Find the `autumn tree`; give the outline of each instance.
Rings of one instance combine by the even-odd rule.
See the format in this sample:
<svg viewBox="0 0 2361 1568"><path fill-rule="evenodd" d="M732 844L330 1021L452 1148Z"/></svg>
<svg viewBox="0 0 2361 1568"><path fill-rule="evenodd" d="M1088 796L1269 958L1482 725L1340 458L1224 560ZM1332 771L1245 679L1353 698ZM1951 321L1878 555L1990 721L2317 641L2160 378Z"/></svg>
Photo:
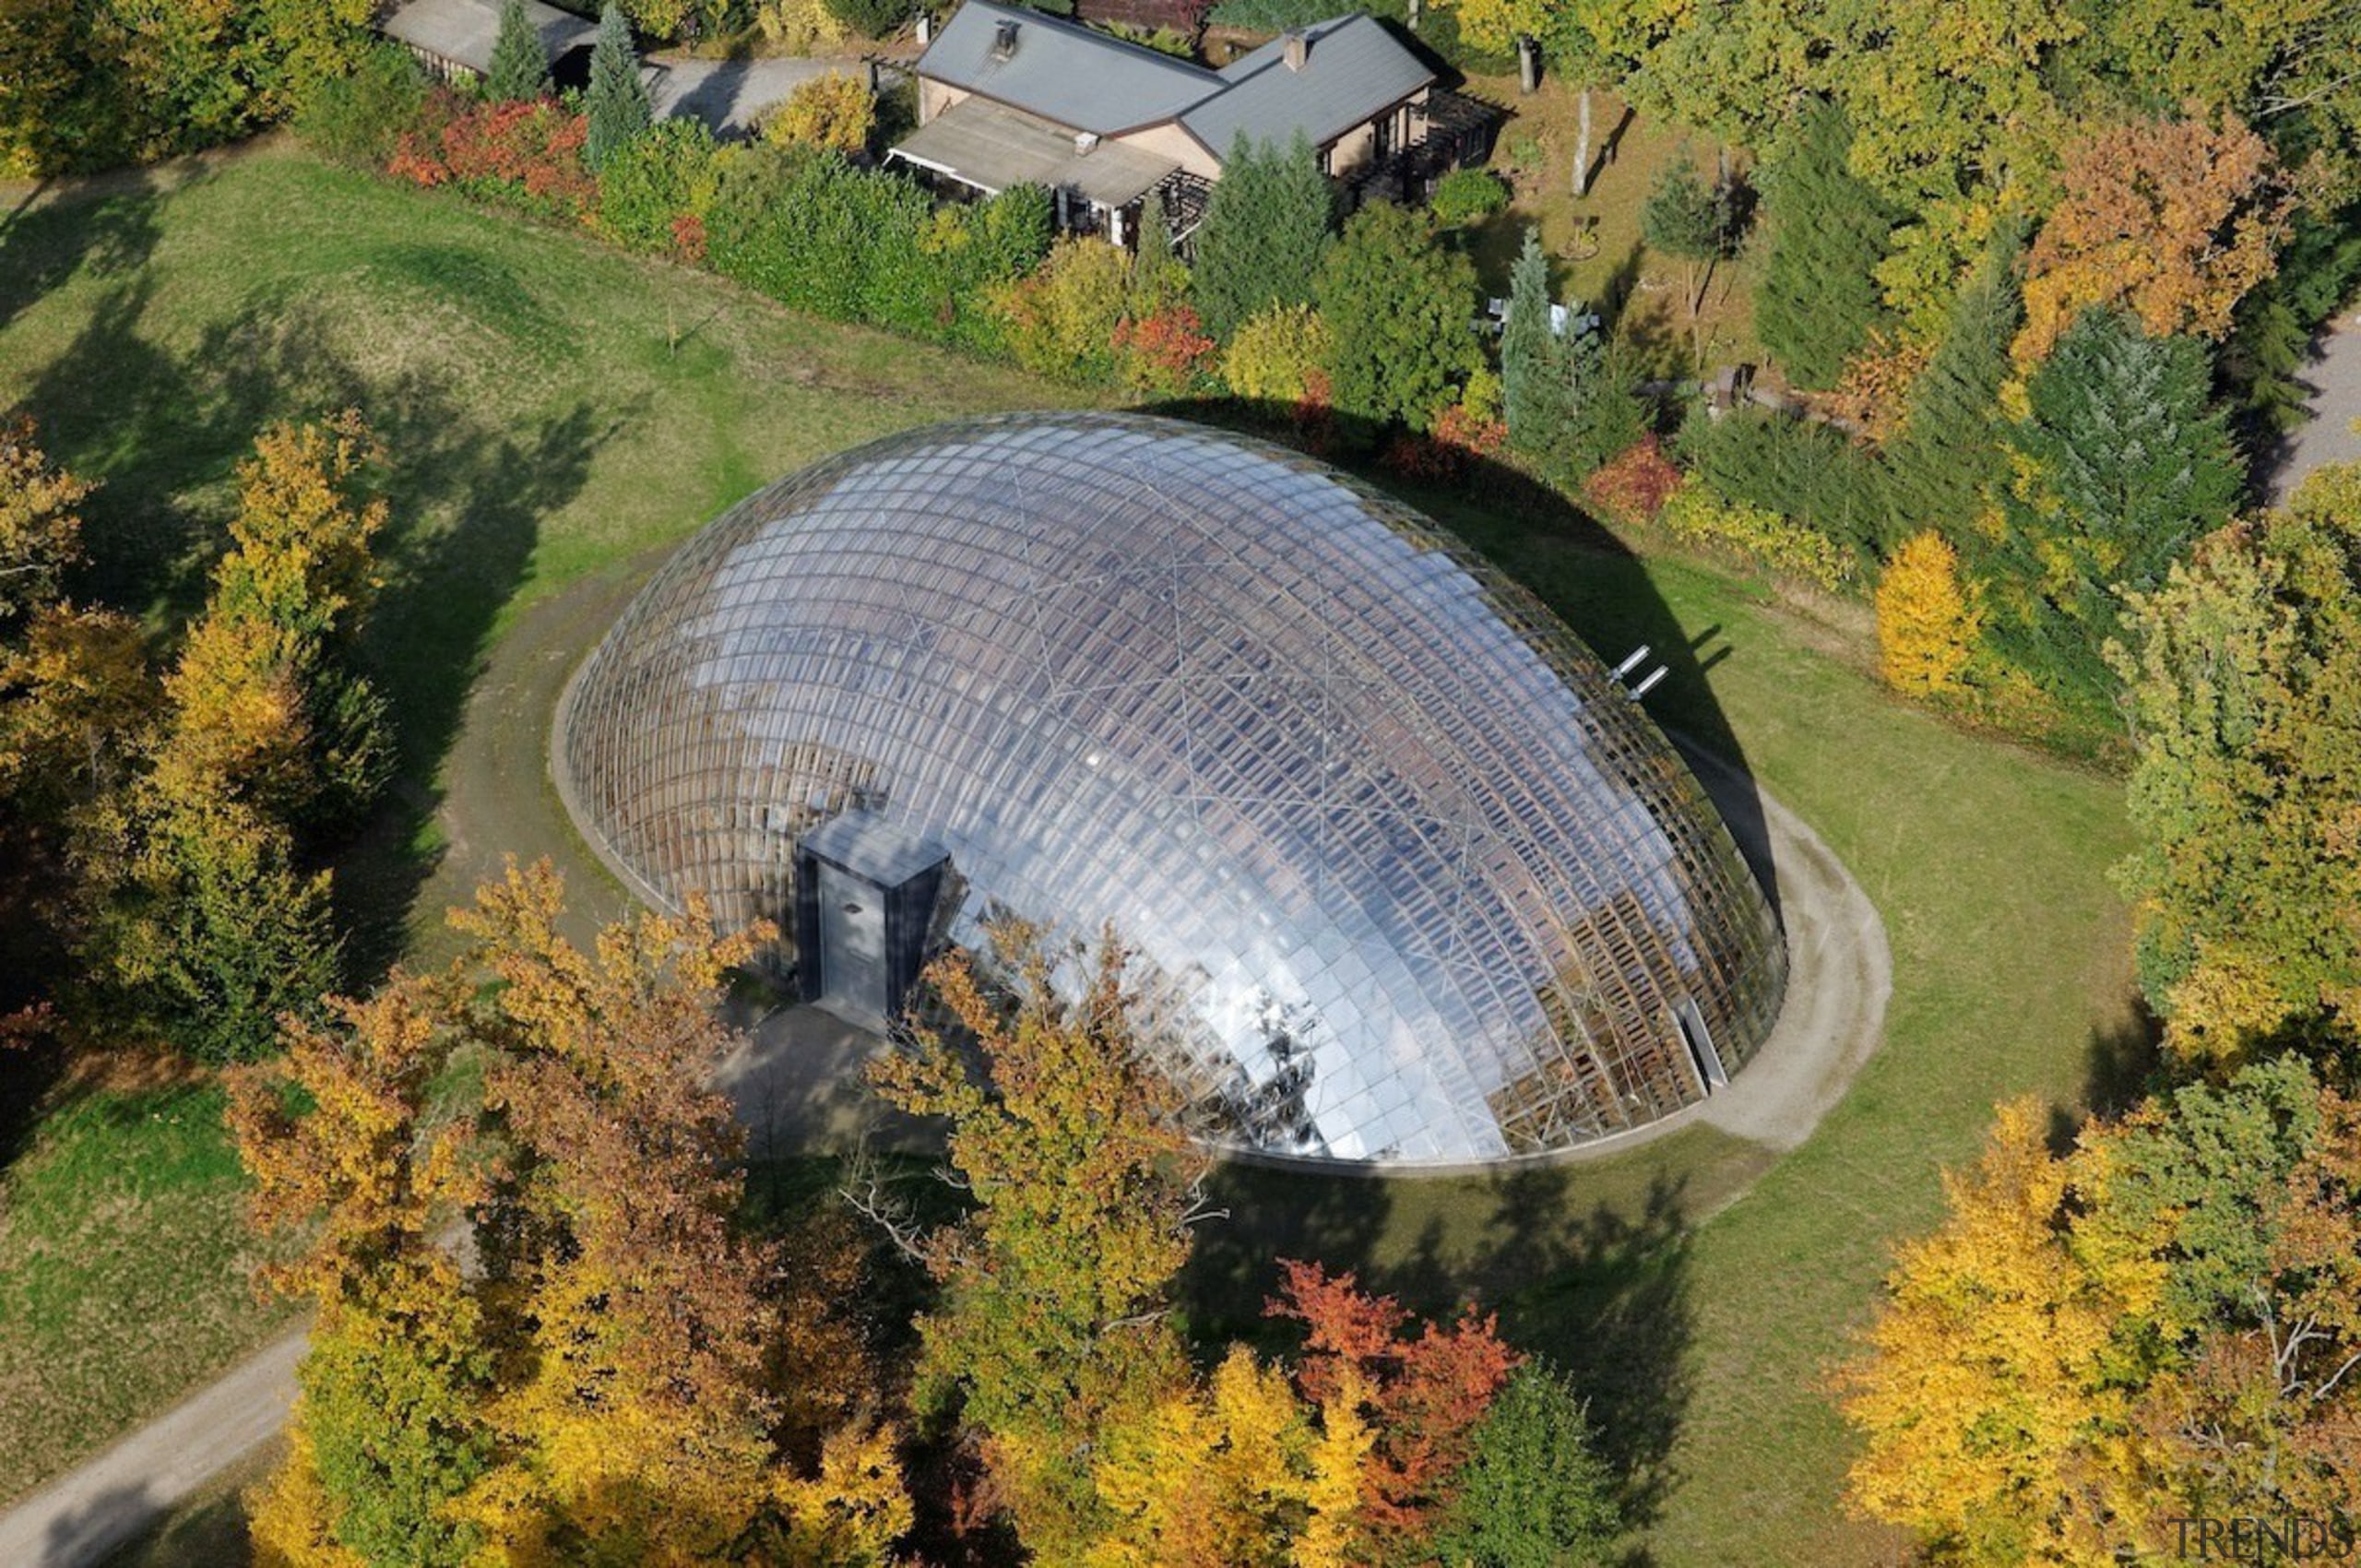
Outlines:
<svg viewBox="0 0 2361 1568"><path fill-rule="evenodd" d="M2189 1060L2232 1065L2267 1045L2290 1039L2352 1039L2361 1003L2361 852L2347 827L2361 817L2361 762L2350 742L2361 722L2361 468L2340 467L2314 475L2284 509L2209 535L2155 590L2137 598L2114 666L2126 683L2137 754L2128 804L2141 844L2118 873L2138 911L2140 980L2175 1052Z"/></svg>
<svg viewBox="0 0 2361 1568"><path fill-rule="evenodd" d="M782 1258L738 1231L740 1132L706 1075L731 1037L713 1011L720 978L764 933L719 937L699 909L611 925L587 952L561 935L564 888L549 867L511 867L453 920L469 945L445 973L396 978L368 1003L338 1002L326 1025L293 1028L284 1060L239 1078L232 1112L264 1223L291 1252L272 1280L318 1306L323 1329L301 1373L304 1395L290 1455L255 1504L266 1562L309 1562L723 1563L754 1559L807 1568L879 1564L909 1521L890 1427L847 1403L799 1420L776 1375L813 1370L801 1357L781 1363ZM475 1099L445 1099L449 1066L464 1053L482 1087ZM816 1451L798 1459L782 1447L793 1428L815 1423Z"/></svg>
<svg viewBox="0 0 2361 1568"><path fill-rule="evenodd" d="M143 632L128 616L74 605L64 596L65 574L82 558L80 505L92 488L48 461L30 420L0 422L0 907L7 917L0 940L0 1016L24 1005L58 1002L58 987L39 978L58 975L81 926L77 850L127 773L130 753L155 704Z"/></svg>
<svg viewBox="0 0 2361 1568"><path fill-rule="evenodd" d="M1013 922L996 928L983 965L957 951L931 965L925 980L956 1035L924 1028L914 1051L882 1058L870 1071L883 1096L905 1112L947 1119L949 1165L974 1206L965 1218L911 1240L915 1253L942 1289L941 1304L919 1317L916 1401L922 1414L958 1418L983 1435L985 1461L1026 1547L1043 1562L1071 1562L1107 1527L1089 1459L1095 1434L1183 1386L1186 1364L1166 1315L1170 1282L1187 1255L1204 1161L1183 1130L1184 1087L1161 1060L1130 954L1109 935L1087 956L1051 949L1035 929ZM1060 965L1078 966L1082 983L1073 994L1061 990Z"/></svg>
<svg viewBox="0 0 2361 1568"><path fill-rule="evenodd" d="M1104 1568L1295 1568L1299 1541L1315 1528L1316 1453L1323 1435L1283 1368L1268 1365L1240 1346L1232 1349L1207 1380L1180 1383L1140 1408L1133 1419L1109 1422L1099 1434L1092 1474L1105 1524L1088 1561ZM1347 1515L1358 1508L1358 1495L1349 1492L1340 1501ZM1344 1522L1331 1518L1320 1527L1335 1529Z"/></svg>
<svg viewBox="0 0 2361 1568"><path fill-rule="evenodd" d="M764 137L773 146L802 146L830 148L851 156L865 152L875 121L875 99L864 82L842 71L830 71L800 83L765 123Z"/></svg>
<svg viewBox="0 0 2361 1568"><path fill-rule="evenodd" d="M2231 115L2218 129L2201 119L2132 122L2100 130L2069 152L2061 175L2062 197L2047 218L2027 257L2024 323L2011 350L2019 371L2027 371L2047 358L2082 312L2099 305L2130 311L2152 338L2184 335L2217 341L2229 332L2239 299L2271 274L2286 218L2286 200L2272 154L2258 134Z"/></svg>
<svg viewBox="0 0 2361 1568"><path fill-rule="evenodd" d="M1357 212L1320 269L1317 290L1320 313L1332 336L1331 385L1337 410L1378 425L1397 422L1419 433L1453 399L1459 383L1483 364L1483 353L1472 329L1478 291L1473 265L1463 254L1441 244L1421 214L1380 201Z"/></svg>
<svg viewBox="0 0 2361 1568"><path fill-rule="evenodd" d="M2193 338L2150 338L2126 316L2102 308L2080 316L2026 386L2027 416L2008 430L2008 449L2018 474L2003 501L2001 533L1982 543L1994 648L2058 695L2086 700L2113 691L2102 650L2118 635L2124 595L2154 588L2192 540L2226 520L2245 487L2245 473L2222 411L2212 404L2210 356Z"/></svg>
<svg viewBox="0 0 2361 1568"><path fill-rule="evenodd" d="M1370 1439L1362 1463L1361 1519L1380 1552L1425 1540L1448 1515L1477 1444L1477 1432L1496 1395L1523 1359L1498 1338L1494 1318L1467 1312L1448 1329L1428 1322L1412 1333L1410 1316L1394 1298L1362 1292L1351 1273L1332 1276L1317 1264L1281 1260L1282 1291L1265 1304L1268 1314L1302 1324L1305 1343L1296 1363L1299 1386L1322 1411L1329 1433L1365 1424Z"/></svg>
<svg viewBox="0 0 2361 1568"><path fill-rule="evenodd" d="M1939 696L1957 692L1980 638L1982 613L1974 585L1962 583L1956 551L1939 533L1927 529L1906 540L1896 552L1880 581L1875 599L1881 671L1889 685L1916 696Z"/></svg>
<svg viewBox="0 0 2361 1568"><path fill-rule="evenodd" d="M2075 1503L2086 1484L2078 1473L2100 1432L2127 1417L2125 1393L2108 1386L2104 1364L2124 1305L2074 1257L2058 1229L2070 1173L2047 1148L2042 1108L2026 1099L2003 1106L1974 1170L1943 1176L1947 1219L1932 1235L1899 1247L1885 1304L1868 1335L1867 1354L1845 1372L1843 1410L1866 1441L1847 1477L1850 1500L1871 1516L1916 1530L1965 1564L2015 1565L2030 1561L2084 1562L2089 1550Z"/></svg>
<svg viewBox="0 0 2361 1568"><path fill-rule="evenodd" d="M0 636L18 636L34 612L55 603L61 598L64 574L81 555L79 505L94 488L49 462L29 416L0 422Z"/></svg>
<svg viewBox="0 0 2361 1568"><path fill-rule="evenodd" d="M317 426L278 426L258 438L255 456L239 468L241 507L231 529L234 548L216 566L212 594L163 683L163 711L140 746L143 770L92 824L83 839L90 969L118 1012L207 1061L251 1057L269 1045L282 1012L311 1012L336 982L339 959L326 873L313 868L303 830L350 820L367 805L388 766L383 706L350 658L374 583L371 541L386 519L385 505L360 494L372 447L356 415Z"/></svg>
<svg viewBox="0 0 2361 1568"><path fill-rule="evenodd" d="M1756 330L1794 386L1809 388L1833 387L1887 315L1875 273L1897 219L1894 209L1848 168L1852 131L1841 109L1824 100L1809 104L1763 171L1762 188L1771 244L1755 293Z"/></svg>
<svg viewBox="0 0 2361 1568"><path fill-rule="evenodd" d="M349 72L368 46L372 0L277 0L235 6L210 0L77 0L72 4L0 5L0 172L28 177L98 170L126 160L153 160L213 146L285 119L322 85Z"/></svg>
<svg viewBox="0 0 2361 1568"><path fill-rule="evenodd" d="M1227 344L1244 323L1273 308L1311 303L1323 256L1331 243L1335 195L1301 134L1286 148L1252 139L1241 131L1215 185L1194 239L1193 298L1208 330Z"/></svg>
<svg viewBox="0 0 2361 1568"><path fill-rule="evenodd" d="M239 468L240 508L230 528L232 548L216 566L211 596L165 683L169 716L156 760L159 788L172 797L219 790L291 824L346 823L367 806L386 777L390 758L384 704L354 665L355 647L377 584L373 544L388 518L386 503L367 493L377 448L356 412L320 424L275 426L257 438L255 456Z"/></svg>
<svg viewBox="0 0 2361 1568"><path fill-rule="evenodd" d="M269 1287L313 1307L314 1319L284 1460L249 1498L249 1519L260 1568L401 1562L426 1567L466 1562L482 1538L455 1505L492 1463L492 1432L485 1408L495 1376L479 1290L437 1230L485 1195L484 1172L466 1149L466 1123L430 1118L430 1097L459 1041L448 1020L455 1002L438 979L397 975L374 999L334 1003L328 1019L290 1027L283 1058L232 1078L230 1121L254 1182L253 1218L266 1233L301 1241L263 1271Z"/></svg>
<svg viewBox="0 0 2361 1568"><path fill-rule="evenodd" d="M2349 1379L2361 1351L2361 1112L2292 1057L2242 1071L2221 1089L2199 1085L2142 1105L2118 1123L2088 1125L2070 1158L2047 1152L2041 1109L2028 1100L2004 1107L1977 1170L1944 1180L1949 1216L1933 1236L1903 1246L1863 1356L1840 1375L1845 1411L1867 1441L1847 1479L1850 1500L1869 1515L1913 1529L1946 1560L1973 1564L2112 1563L2125 1546L2168 1552L2178 1518L2338 1516L2361 1455L2361 1391Z"/></svg>

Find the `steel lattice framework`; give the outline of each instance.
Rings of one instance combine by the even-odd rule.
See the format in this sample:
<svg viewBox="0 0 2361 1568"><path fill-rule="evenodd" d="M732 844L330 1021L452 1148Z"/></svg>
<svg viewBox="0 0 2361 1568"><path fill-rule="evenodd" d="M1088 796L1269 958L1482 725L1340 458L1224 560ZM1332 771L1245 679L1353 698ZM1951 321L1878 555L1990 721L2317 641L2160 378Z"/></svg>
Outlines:
<svg viewBox="0 0 2361 1568"><path fill-rule="evenodd" d="M1697 1028L1733 1073L1766 1037L1782 998L1786 960L1774 917L1703 792L1654 725L1552 614L1414 512L1302 456L1181 422L1125 415L1018 415L907 433L828 459L754 495L684 547L641 593L569 687L555 750L564 792L601 851L663 903L700 890L733 921L788 914L798 836L855 805L937 840L953 857L948 935L972 942L991 905L1086 936L1109 923L1191 1001L1186 1042L1221 1139L1267 1152L1430 1164L1559 1149L1650 1122L1706 1092Z"/></svg>

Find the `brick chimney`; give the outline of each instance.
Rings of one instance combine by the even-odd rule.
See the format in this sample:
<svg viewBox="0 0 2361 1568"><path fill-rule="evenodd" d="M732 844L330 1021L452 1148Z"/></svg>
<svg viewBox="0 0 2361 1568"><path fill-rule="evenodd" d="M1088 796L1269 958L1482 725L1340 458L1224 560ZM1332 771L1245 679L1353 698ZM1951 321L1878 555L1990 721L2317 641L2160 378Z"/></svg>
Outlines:
<svg viewBox="0 0 2361 1568"><path fill-rule="evenodd" d="M1284 56L1287 66L1290 71L1300 72L1308 63L1309 39L1304 30L1299 28L1289 30L1284 36Z"/></svg>

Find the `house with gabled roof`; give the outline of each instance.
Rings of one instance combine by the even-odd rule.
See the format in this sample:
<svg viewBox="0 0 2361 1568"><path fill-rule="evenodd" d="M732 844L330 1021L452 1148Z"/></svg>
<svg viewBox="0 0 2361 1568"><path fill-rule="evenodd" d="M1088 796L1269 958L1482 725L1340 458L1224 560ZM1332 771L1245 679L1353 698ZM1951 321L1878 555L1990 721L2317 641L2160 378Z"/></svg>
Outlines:
<svg viewBox="0 0 2361 1568"><path fill-rule="evenodd" d="M981 196L1029 183L1051 190L1061 228L1131 243L1145 195L1158 191L1178 239L1185 240L1240 137L1287 147L1299 135L1315 150L1323 172L1358 191L1374 178L1441 158L1444 168L1467 151L1464 131L1477 105L1438 87L1436 72L1374 18L1355 13L1292 30L1218 69L1175 58L1074 23L992 0L966 0L915 64L919 127L888 154L945 187Z"/></svg>

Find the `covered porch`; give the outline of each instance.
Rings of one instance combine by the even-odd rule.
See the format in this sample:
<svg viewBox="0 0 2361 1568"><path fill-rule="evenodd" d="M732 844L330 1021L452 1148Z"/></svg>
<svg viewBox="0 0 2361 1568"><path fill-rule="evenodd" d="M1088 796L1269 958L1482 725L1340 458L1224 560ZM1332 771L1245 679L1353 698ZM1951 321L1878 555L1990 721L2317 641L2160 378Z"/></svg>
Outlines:
<svg viewBox="0 0 2361 1568"><path fill-rule="evenodd" d="M888 157L909 165L948 194L970 198L993 195L1019 184L1037 184L1052 192L1055 220L1061 231L1105 235L1112 244L1128 244L1134 240L1141 197L1180 170L1176 162L1122 144L1075 132L1004 104L971 96L946 108L891 150Z"/></svg>

